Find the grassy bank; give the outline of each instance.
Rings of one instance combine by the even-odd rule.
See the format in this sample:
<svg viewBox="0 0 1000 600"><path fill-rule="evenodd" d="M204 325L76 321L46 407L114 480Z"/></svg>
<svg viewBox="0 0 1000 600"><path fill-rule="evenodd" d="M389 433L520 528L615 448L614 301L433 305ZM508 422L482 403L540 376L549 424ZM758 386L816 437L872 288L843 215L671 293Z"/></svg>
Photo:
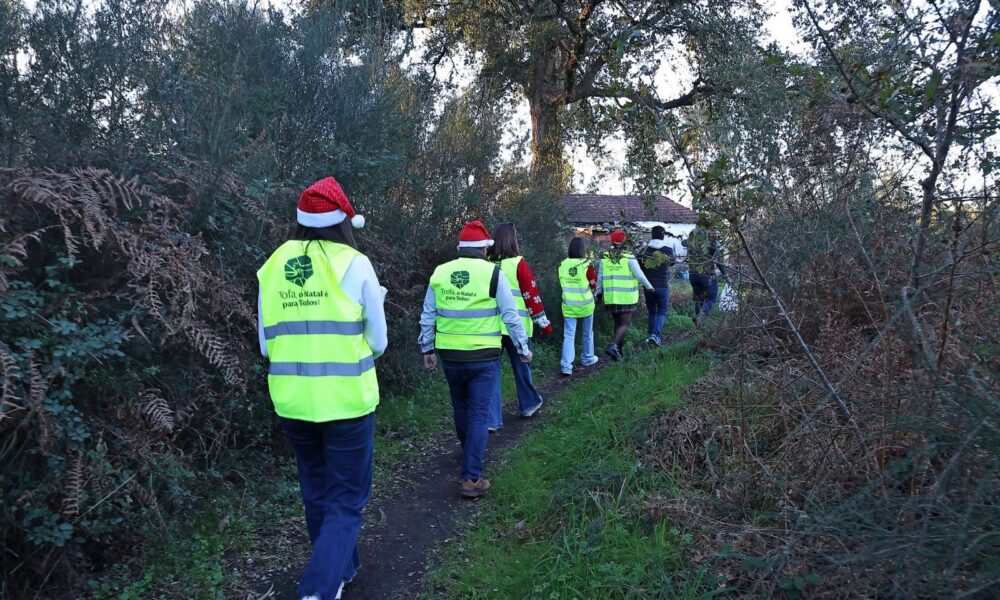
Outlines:
<svg viewBox="0 0 1000 600"><path fill-rule="evenodd" d="M685 596L686 590L674 587L671 573L680 563L680 553L688 542L686 536L643 508L648 500L672 494L671 474L657 465L642 464L638 452L656 415L677 402L682 391L707 370L707 361L691 354L692 342L643 354L632 361L603 370L599 375L566 389L550 407L544 428L526 437L490 475L494 487L482 513L459 542L449 548L443 561L429 577L429 598L640 598Z"/></svg>

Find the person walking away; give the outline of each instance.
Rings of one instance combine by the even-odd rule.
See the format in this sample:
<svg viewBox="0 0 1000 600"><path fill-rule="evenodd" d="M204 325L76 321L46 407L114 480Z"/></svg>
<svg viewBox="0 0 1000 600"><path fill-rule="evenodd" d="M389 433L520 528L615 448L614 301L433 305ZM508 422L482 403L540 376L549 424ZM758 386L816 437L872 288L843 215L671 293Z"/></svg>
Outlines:
<svg viewBox="0 0 1000 600"><path fill-rule="evenodd" d="M459 237L458 257L437 267L431 277L425 297L420 323L421 331L418 342L424 355L424 366L430 373L437 369L436 351L440 357L450 391L455 429L463 451L460 467L460 493L466 497L475 498L484 495L491 484L482 474L488 435L488 412L500 379L499 359L502 349L502 327L506 326L511 340L522 362L531 363L532 353L509 284L498 266L488 261L484 250L494 243L482 222L474 221L464 227Z"/></svg>
<svg viewBox="0 0 1000 600"><path fill-rule="evenodd" d="M581 366L590 367L600 362L594 352L593 329L593 317L595 309L594 295L597 284L597 273L585 254L585 241L579 237L575 237L569 243L567 257L560 264L558 274L562 292L562 312L564 319L564 331L560 365L560 370L563 377L572 375L575 352L575 339L577 329L581 331L582 343Z"/></svg>
<svg viewBox="0 0 1000 600"><path fill-rule="evenodd" d="M352 228L362 228L365 219L356 213L336 180L328 176L302 192L297 208L298 227L294 238L281 245L259 269L258 330L262 354L270 359L268 378L269 392L282 429L294 451L312 554L298 586L298 597L308 600L340 598L344 585L355 577L360 566L357 539L362 523L362 511L370 495L374 441L374 413L380 397L374 362L387 348L387 331L383 305L385 289L381 287L368 257L356 250Z"/></svg>
<svg viewBox="0 0 1000 600"><path fill-rule="evenodd" d="M711 229L711 221L707 215L701 214L695 229L690 233L686 241L689 276L694 304L694 323L699 327L705 320L718 300L718 273L725 273L724 265L720 262L720 245L718 241L718 232Z"/></svg>
<svg viewBox="0 0 1000 600"><path fill-rule="evenodd" d="M514 223L503 223L494 228L493 237L494 244L487 251L488 258L499 265L509 284L523 326L531 347L531 338L536 325L543 336L551 334L553 329L546 315L536 280L526 260L521 256ZM510 360L515 383L520 415L526 418L534 416L544 403L534 384L530 365L521 361L507 330L503 327L502 346ZM497 385L495 397L490 410L489 431L494 432L503 427L502 415L503 411L501 386Z"/></svg>
<svg viewBox="0 0 1000 600"><path fill-rule="evenodd" d="M639 298L638 287L640 283L647 291L654 289L642 271L635 256L623 247L628 238L624 231L618 230L611 233L612 250L603 256L599 264L597 294L603 296L603 301L614 322L614 330L612 340L605 351L616 362L623 359L621 350L634 313L638 306Z"/></svg>
<svg viewBox="0 0 1000 600"><path fill-rule="evenodd" d="M654 289L645 291L645 298L648 315L648 336L647 343L653 346L660 346L662 342L661 332L669 311L669 286L672 270L675 260L673 248L668 245L665 240L665 227L657 225L651 229L651 239L644 250L641 262L642 269Z"/></svg>

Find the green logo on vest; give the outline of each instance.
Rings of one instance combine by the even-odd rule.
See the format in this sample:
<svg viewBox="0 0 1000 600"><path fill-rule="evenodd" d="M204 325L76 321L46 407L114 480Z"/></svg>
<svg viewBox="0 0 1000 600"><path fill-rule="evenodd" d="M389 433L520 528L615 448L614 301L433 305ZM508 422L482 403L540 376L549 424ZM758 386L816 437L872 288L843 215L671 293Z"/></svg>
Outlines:
<svg viewBox="0 0 1000 600"><path fill-rule="evenodd" d="M305 283L313 274L312 260L307 256L304 255L287 261L284 267L284 272L286 280L300 287L304 286Z"/></svg>
<svg viewBox="0 0 1000 600"><path fill-rule="evenodd" d="M571 267L568 272L571 277L576 277L578 274L578 268L576 267Z"/></svg>
<svg viewBox="0 0 1000 600"><path fill-rule="evenodd" d="M456 271L451 274L450 280L452 285L458 289L462 289L464 287L469 283L470 279L470 275L468 271Z"/></svg>

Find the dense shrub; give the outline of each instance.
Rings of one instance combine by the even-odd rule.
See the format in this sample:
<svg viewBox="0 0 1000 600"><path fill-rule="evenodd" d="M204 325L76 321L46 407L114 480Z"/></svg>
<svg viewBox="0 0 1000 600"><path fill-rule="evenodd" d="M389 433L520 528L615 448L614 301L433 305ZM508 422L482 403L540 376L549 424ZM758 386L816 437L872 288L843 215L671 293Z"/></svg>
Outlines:
<svg viewBox="0 0 1000 600"><path fill-rule="evenodd" d="M677 465L689 474L678 497L650 507L657 516L686 524L698 537L689 581L707 591L722 587L741 597L989 597L1000 579L998 528L1000 521L1000 436L997 425L1000 320L997 252L1000 248L995 97L978 87L996 75L997 9L970 11L959 3L931 7L905 1L890 15L871 2L828 2L823 12L801 3L804 36L816 44L807 59L775 53L763 59L751 94L731 101L726 118L713 123L692 114L687 131L687 164L696 165L698 203L717 218L740 295L739 310L712 332L706 345L725 357L710 376L698 384L688 404L660 419L647 458ZM971 66L980 59L992 65L982 72Z"/></svg>
<svg viewBox="0 0 1000 600"><path fill-rule="evenodd" d="M433 265L453 252L456 233L467 218L532 220L533 234L555 227L554 202L537 202L521 171L498 161L506 102L484 90L450 93L419 69L403 70L403 48L384 36L388 24L359 22L351 7L321 8L295 18L238 2L205 0L176 12L165 2L108 0L85 9L68 0L41 0L32 12L11 3L0 3L0 87L10 92L0 109L0 204L0 461L0 528L4 593L17 596L28 586L78 584L88 572L121 558L121 548L141 543L216 487L268 464L274 428L255 334L256 268L289 233L299 190L321 176L336 175L369 224L357 237L389 290L390 350L380 363L380 380L387 391L405 389L420 362L414 343L424 286Z"/></svg>

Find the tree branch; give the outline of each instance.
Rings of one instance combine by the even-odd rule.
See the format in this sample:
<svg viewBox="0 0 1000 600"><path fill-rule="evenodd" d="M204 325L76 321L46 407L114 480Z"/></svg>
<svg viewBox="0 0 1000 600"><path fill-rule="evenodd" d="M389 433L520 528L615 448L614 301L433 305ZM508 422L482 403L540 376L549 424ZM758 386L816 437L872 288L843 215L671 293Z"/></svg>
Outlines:
<svg viewBox="0 0 1000 600"><path fill-rule="evenodd" d="M651 92L644 92L630 88L620 89L614 88L594 87L592 77L589 82L585 80L568 100L567 104L590 98L601 98L624 99L660 111L667 111L682 107L694 105L698 101L717 92L714 86L703 84L700 78L695 81L689 91L673 99L665 101L660 100Z"/></svg>
<svg viewBox="0 0 1000 600"><path fill-rule="evenodd" d="M828 394L838 408L841 415L850 427L857 441L861 447L867 449L864 437L850 410L818 362L808 345L801 336L798 329L789 315L780 297L768 281L766 276L758 264L739 226L735 226L735 231L748 258L754 270L768 292L778 312L786 323L810 364L819 376Z"/></svg>
<svg viewBox="0 0 1000 600"><path fill-rule="evenodd" d="M893 116L873 107L863 99L863 95L859 93L854 81L837 55L827 33L821 26L813 10L808 1L803 1L803 6L820 37L827 51L850 90L858 99L859 104L872 115L886 122L901 135L920 149L925 155L934 161L934 151L927 141L919 139L901 122Z"/></svg>

